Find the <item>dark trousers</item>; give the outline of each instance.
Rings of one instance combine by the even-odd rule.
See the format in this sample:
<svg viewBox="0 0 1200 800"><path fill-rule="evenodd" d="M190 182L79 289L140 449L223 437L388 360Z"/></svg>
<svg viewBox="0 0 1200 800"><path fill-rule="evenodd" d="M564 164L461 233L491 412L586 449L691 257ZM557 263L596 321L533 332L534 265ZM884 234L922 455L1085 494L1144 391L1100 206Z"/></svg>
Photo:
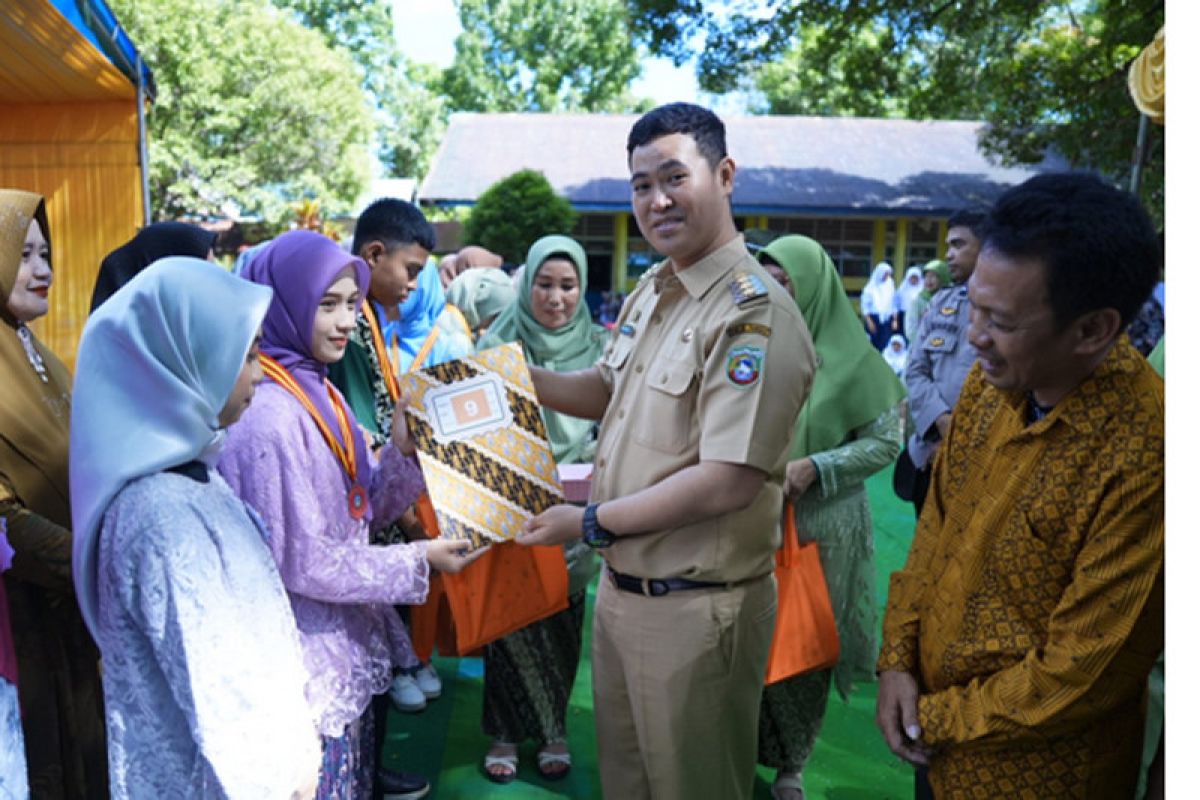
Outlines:
<svg viewBox="0 0 1200 800"><path fill-rule="evenodd" d="M912 502L914 506L916 517L919 519L931 483L932 463L929 463L923 468L916 470L913 491L913 497Z"/></svg>
<svg viewBox="0 0 1200 800"><path fill-rule="evenodd" d="M916 766L914 776L914 796L915 800L935 800L934 796L928 776L928 767Z"/></svg>

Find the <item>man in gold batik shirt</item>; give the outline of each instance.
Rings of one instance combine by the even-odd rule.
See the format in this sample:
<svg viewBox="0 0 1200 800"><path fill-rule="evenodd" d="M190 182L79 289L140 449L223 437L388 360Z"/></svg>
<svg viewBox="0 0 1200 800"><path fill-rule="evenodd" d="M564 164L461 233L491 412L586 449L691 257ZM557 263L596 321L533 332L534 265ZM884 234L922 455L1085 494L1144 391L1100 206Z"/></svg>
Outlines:
<svg viewBox="0 0 1200 800"><path fill-rule="evenodd" d="M759 708L775 617L774 551L778 548L784 467L794 422L811 384L816 364L811 338L794 302L749 254L733 223L730 204L735 168L725 149L724 126L710 110L679 102L650 111L632 127L628 145L633 210L640 229L657 252L669 257L647 274L625 303L611 341L595 367L570 374L530 370L541 402L570 415L601 420L589 507L557 506L532 519L519 542L549 544L581 537L602 553L607 565L597 593L592 645L592 666L601 783L605 797L633 800L672 798L735 800L752 796Z"/></svg>
<svg viewBox="0 0 1200 800"><path fill-rule="evenodd" d="M1147 674L1163 647L1164 384L1122 333L1156 282L1161 256L1152 224L1134 198L1088 175L1047 173L1006 192L991 213L970 287L970 341L980 355L961 393L906 566L892 576L884 627L877 721L892 751L915 764L927 764L936 798L1131 798L1138 773Z"/></svg>

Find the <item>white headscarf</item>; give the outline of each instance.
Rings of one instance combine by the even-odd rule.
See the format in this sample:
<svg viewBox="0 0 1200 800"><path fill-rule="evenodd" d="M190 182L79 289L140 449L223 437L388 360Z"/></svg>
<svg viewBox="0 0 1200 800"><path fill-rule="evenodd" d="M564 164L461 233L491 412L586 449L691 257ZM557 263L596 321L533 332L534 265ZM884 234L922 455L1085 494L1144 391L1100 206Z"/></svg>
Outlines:
<svg viewBox="0 0 1200 800"><path fill-rule="evenodd" d="M900 287L896 291L896 305L897 309L907 314L911 306L923 289L923 274L921 268L913 266L907 269ZM913 278L917 279L915 284L909 281Z"/></svg>
<svg viewBox="0 0 1200 800"><path fill-rule="evenodd" d="M875 314L885 321L890 320L895 311L894 301L896 288L892 278L893 269L888 262L880 262L874 269L869 281L862 291L861 296L861 303L863 314Z"/></svg>
<svg viewBox="0 0 1200 800"><path fill-rule="evenodd" d="M102 517L110 502L128 482L203 457L207 462L215 456L223 437L217 419L232 390L254 338L271 303L272 290L231 275L219 266L196 258L174 257L158 260L110 297L88 320L81 339L74 382L70 444L70 480L74 537L73 568L78 601L87 625L96 633L98 536Z"/></svg>
<svg viewBox="0 0 1200 800"><path fill-rule="evenodd" d="M896 374L902 377L906 366L907 356L907 344L905 338L899 334L894 334L890 338L882 353L884 359ZM893 349L893 344L898 342L901 344L901 349L897 351Z"/></svg>

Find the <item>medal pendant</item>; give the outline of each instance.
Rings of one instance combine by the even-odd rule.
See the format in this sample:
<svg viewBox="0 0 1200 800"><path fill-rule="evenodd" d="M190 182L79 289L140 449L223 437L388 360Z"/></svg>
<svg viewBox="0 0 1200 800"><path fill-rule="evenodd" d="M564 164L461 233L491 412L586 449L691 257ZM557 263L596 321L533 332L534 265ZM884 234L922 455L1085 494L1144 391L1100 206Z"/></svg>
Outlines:
<svg viewBox="0 0 1200 800"><path fill-rule="evenodd" d="M361 520L365 515L369 506L368 494L360 484L354 484L348 492L348 503L349 513L352 518L356 520Z"/></svg>

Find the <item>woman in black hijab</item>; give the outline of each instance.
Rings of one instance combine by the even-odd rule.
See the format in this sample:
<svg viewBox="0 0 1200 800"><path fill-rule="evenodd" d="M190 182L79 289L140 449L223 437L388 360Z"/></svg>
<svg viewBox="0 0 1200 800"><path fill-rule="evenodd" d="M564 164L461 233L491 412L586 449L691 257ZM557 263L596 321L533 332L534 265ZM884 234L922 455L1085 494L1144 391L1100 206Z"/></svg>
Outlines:
<svg viewBox="0 0 1200 800"><path fill-rule="evenodd" d="M90 310L93 311L109 297L135 276L152 263L167 256L188 256L211 259L217 233L205 230L195 225L172 221L155 223L143 228L128 242L110 253L102 262L93 292Z"/></svg>

